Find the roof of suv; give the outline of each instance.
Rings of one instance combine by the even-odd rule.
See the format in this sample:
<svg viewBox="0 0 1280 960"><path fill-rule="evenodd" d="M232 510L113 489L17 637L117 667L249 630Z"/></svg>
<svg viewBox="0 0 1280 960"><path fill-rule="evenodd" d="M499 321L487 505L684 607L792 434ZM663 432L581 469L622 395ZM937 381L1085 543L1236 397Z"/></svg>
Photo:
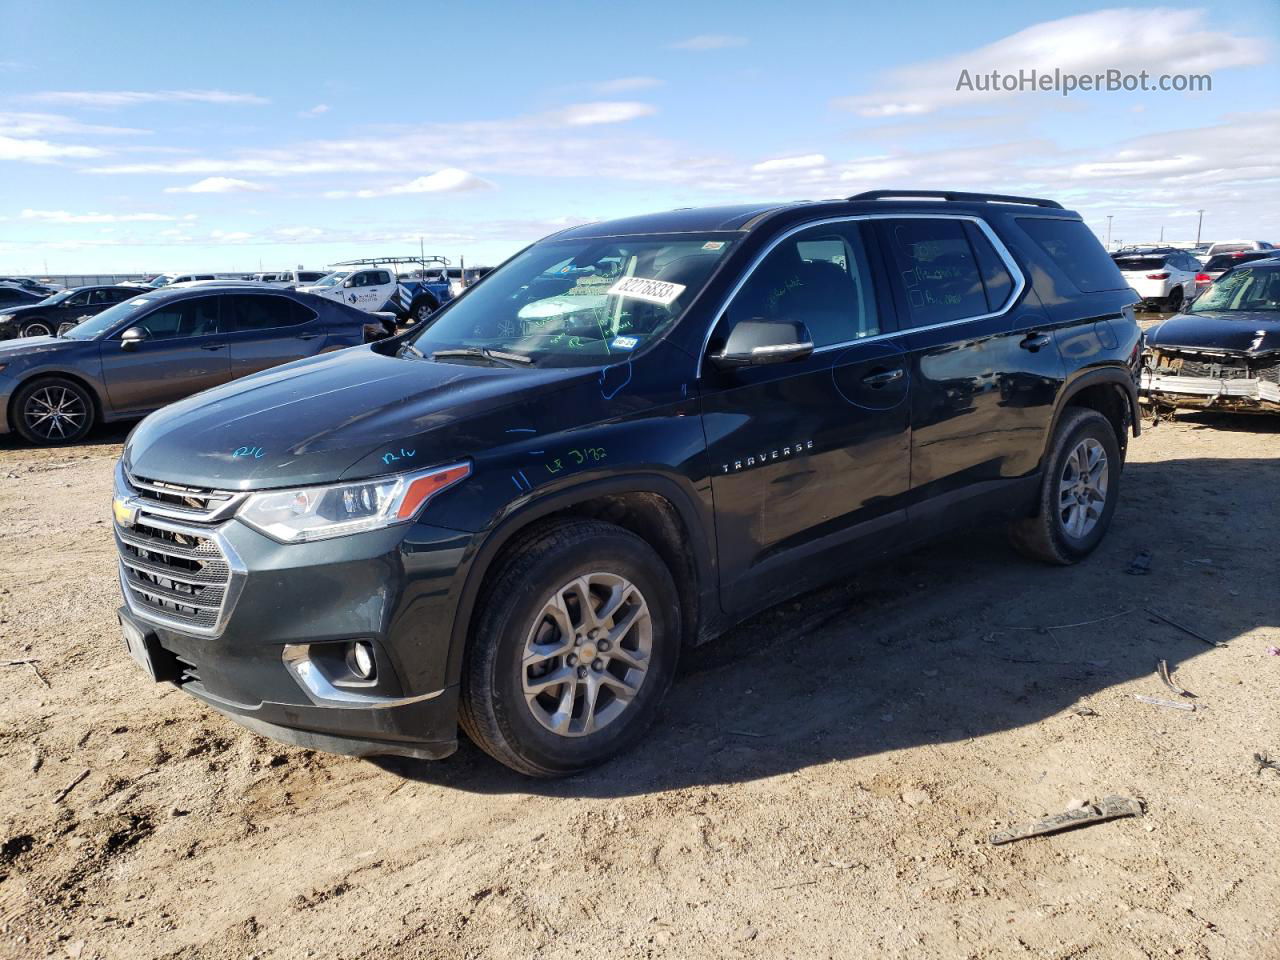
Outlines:
<svg viewBox="0 0 1280 960"><path fill-rule="evenodd" d="M871 191L845 199L685 208L591 223L569 228L552 235L557 239L668 233L732 231L749 231L765 220L785 211L809 209L824 215L851 215L873 212L892 213L897 212L964 213L973 214L996 205L1014 209L1051 208L1055 215L1077 218L1077 214L1051 201L991 194L958 193L947 191Z"/></svg>

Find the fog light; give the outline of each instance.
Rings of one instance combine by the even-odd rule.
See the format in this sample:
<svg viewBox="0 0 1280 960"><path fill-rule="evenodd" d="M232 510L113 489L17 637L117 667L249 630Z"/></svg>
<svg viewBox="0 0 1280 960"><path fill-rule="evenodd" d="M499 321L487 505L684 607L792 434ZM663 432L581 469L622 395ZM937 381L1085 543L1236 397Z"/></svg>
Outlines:
<svg viewBox="0 0 1280 960"><path fill-rule="evenodd" d="M347 654L347 661L348 667L357 678L363 680L373 679L376 665L372 647L368 642L358 641L350 644Z"/></svg>

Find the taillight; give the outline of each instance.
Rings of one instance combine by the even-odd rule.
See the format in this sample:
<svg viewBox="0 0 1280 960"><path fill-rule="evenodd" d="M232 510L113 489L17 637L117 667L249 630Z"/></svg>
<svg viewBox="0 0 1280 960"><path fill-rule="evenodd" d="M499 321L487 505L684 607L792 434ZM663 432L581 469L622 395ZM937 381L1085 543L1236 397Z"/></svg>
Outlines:
<svg viewBox="0 0 1280 960"><path fill-rule="evenodd" d="M1170 274L1167 272L1160 272L1162 273L1147 274L1145 278L1155 280L1164 280L1169 278Z"/></svg>
<svg viewBox="0 0 1280 960"><path fill-rule="evenodd" d="M1197 273L1195 277L1195 282L1198 284L1207 284L1211 282L1211 278L1205 273Z"/></svg>

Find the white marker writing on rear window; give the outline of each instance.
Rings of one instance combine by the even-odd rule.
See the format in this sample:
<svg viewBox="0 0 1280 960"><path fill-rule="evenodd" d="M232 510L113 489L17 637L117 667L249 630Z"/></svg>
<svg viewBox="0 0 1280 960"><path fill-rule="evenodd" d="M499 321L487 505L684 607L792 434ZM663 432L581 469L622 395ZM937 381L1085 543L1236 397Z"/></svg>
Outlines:
<svg viewBox="0 0 1280 960"><path fill-rule="evenodd" d="M624 277L616 282L607 292L611 295L622 296L668 306L686 289L685 285L638 277Z"/></svg>

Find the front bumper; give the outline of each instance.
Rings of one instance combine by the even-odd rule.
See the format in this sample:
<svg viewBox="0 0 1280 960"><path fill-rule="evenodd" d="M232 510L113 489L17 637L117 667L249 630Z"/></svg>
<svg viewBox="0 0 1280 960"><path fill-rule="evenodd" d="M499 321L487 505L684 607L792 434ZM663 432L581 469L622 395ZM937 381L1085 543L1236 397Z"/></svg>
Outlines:
<svg viewBox="0 0 1280 960"><path fill-rule="evenodd" d="M1197 377L1156 374L1149 370L1144 370L1141 379L1141 396L1147 403L1246 412L1280 413L1280 384L1256 378L1223 378Z"/></svg>
<svg viewBox="0 0 1280 960"><path fill-rule="evenodd" d="M454 577L473 534L415 524L309 543L280 544L233 518L204 525L147 513L155 505L130 495L127 481L117 476L117 496L125 495L114 522L124 603L119 616L149 636L157 679L171 683L261 735L317 749L360 756L390 754L427 758L445 757L456 748L457 683L447 675L455 602ZM163 526L216 543L213 564L231 568L219 611L197 622L182 610L159 609L147 596L174 597L190 568L174 567L174 580L139 580L136 570L155 571L161 566L154 553L136 549L142 531ZM345 665L343 651L355 640L372 646L377 671L371 681L358 681Z"/></svg>

